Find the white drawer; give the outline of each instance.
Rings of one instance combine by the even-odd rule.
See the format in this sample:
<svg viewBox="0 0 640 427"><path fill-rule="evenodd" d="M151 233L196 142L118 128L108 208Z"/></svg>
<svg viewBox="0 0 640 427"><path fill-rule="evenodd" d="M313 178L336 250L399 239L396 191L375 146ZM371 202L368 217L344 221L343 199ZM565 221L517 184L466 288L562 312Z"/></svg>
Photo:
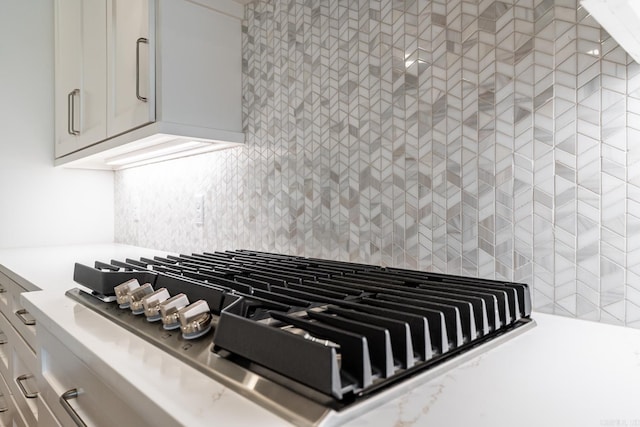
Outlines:
<svg viewBox="0 0 640 427"><path fill-rule="evenodd" d="M10 282L14 282L6 276L0 272L0 312L6 313L9 312L9 303L10 299L9 295L9 291L11 288Z"/></svg>
<svg viewBox="0 0 640 427"><path fill-rule="evenodd" d="M0 331L2 332L0 335L0 374L5 378L9 377L9 362L11 353L10 349L12 344L10 342L11 331L12 327L9 323L7 319L0 312Z"/></svg>
<svg viewBox="0 0 640 427"><path fill-rule="evenodd" d="M20 336L3 314L0 314L0 325L7 338L8 343L2 346L3 356L6 356L8 360L7 374L3 374L15 402L17 408L21 414L27 426L35 426L37 422L37 385L38 363L37 358L34 352ZM3 370L5 368L3 360L0 365Z"/></svg>
<svg viewBox="0 0 640 427"><path fill-rule="evenodd" d="M11 393L12 393L17 407L26 422L27 426L36 426L38 418L38 405L39 395L36 375L38 371L33 366L37 366L37 360L33 354L27 354L28 357L24 358L24 352L20 352L16 347L12 347L11 370L13 373L11 377L7 379Z"/></svg>
<svg viewBox="0 0 640 427"><path fill-rule="evenodd" d="M29 424L21 414L20 414L17 410L12 419L12 423L11 426L14 427L34 427L34 424Z"/></svg>
<svg viewBox="0 0 640 427"><path fill-rule="evenodd" d="M38 399L38 427L62 427L62 424L58 421L50 408L46 404L43 399ZM72 425L67 423L65 426Z"/></svg>
<svg viewBox="0 0 640 427"><path fill-rule="evenodd" d="M0 273L0 291L4 290L4 292L0 292L0 310L24 339L31 349L35 350L36 336L35 319L25 310L20 303L20 294L26 291L11 279L2 273Z"/></svg>
<svg viewBox="0 0 640 427"><path fill-rule="evenodd" d="M143 414L139 414L135 409L136 402L125 402L119 398L118 393L105 384L95 373L45 328L40 328L38 338L40 345L40 353L42 373L42 379L38 385L41 392L41 396L57 420L63 425L76 425L70 414L74 413L88 425L109 427L114 426L132 426L141 427L150 425L145 419ZM61 395L73 389L78 390L77 396L68 399L66 403L60 403Z"/></svg>
<svg viewBox="0 0 640 427"><path fill-rule="evenodd" d="M12 396L7 385L2 376L0 376L0 419L0 425L7 426L13 425L13 420L16 415L16 406Z"/></svg>

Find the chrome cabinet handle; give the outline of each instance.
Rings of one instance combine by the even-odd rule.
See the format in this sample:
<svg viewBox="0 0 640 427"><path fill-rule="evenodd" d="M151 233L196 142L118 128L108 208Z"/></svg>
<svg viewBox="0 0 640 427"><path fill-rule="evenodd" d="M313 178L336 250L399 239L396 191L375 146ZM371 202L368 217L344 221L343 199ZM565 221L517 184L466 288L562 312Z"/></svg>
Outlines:
<svg viewBox="0 0 640 427"><path fill-rule="evenodd" d="M73 408L68 401L77 398L80 392L75 388L74 388L67 391L60 396L59 401L61 405L67 414L71 417L75 424L79 427L87 427L87 425Z"/></svg>
<svg viewBox="0 0 640 427"><path fill-rule="evenodd" d="M24 396L29 399L35 398L38 396L38 392L31 393L27 391L22 382L28 379L32 378L33 376L29 374L25 374L16 378L16 382Z"/></svg>
<svg viewBox="0 0 640 427"><path fill-rule="evenodd" d="M148 39L142 37L137 39L136 44L136 95L137 99L143 102L147 102L147 98L140 95L140 45L143 43L148 45Z"/></svg>
<svg viewBox="0 0 640 427"><path fill-rule="evenodd" d="M36 321L33 319L27 319L24 315L29 313L26 309L21 309L15 312L15 313L18 318L22 321L22 323L28 326L36 325Z"/></svg>
<svg viewBox="0 0 640 427"><path fill-rule="evenodd" d="M69 93L67 101L68 101L68 133L71 135L78 135L81 133L75 129L75 95L79 95L80 91L79 89L75 89Z"/></svg>
<svg viewBox="0 0 640 427"><path fill-rule="evenodd" d="M73 135L72 131L72 127L71 123L72 119L72 115L71 110L72 112L71 106L73 94L73 91L67 94L67 105L68 113L67 122L68 134Z"/></svg>

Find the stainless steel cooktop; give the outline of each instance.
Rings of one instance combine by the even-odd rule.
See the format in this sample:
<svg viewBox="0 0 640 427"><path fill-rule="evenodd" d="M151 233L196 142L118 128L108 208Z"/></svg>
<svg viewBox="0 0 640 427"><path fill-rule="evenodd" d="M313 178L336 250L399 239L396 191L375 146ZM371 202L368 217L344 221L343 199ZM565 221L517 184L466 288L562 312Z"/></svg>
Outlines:
<svg viewBox="0 0 640 427"><path fill-rule="evenodd" d="M495 346L535 325L530 318L531 306L528 285L262 252L239 250L148 259L98 262L92 267L76 264L74 279L86 288L68 290L67 295L228 387L297 425L333 425L340 424Z"/></svg>

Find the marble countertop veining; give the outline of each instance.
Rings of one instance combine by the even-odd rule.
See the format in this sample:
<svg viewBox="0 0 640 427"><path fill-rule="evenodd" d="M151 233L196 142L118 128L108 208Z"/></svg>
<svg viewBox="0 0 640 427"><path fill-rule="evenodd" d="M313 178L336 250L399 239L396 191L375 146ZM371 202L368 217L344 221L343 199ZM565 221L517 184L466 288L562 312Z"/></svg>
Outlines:
<svg viewBox="0 0 640 427"><path fill-rule="evenodd" d="M26 309L83 362L87 364L108 387L118 391L124 402L135 402L135 409L144 415L151 425L197 427L211 426L214 419L218 425L233 425L239 421L246 425L257 425L271 427L287 425L282 419L264 409L137 336L112 323L90 309L61 294L48 291L22 293L22 301Z"/></svg>
<svg viewBox="0 0 640 427"><path fill-rule="evenodd" d="M352 426L529 426L640 426L640 330L572 319L534 312L535 327L385 403L346 424ZM46 326L95 371L121 389L124 396L145 405L161 404L176 423L188 426L210 425L213 416L220 425L249 425L274 426L286 424L282 419L188 366L183 364L140 338L111 323L89 309L64 296L65 291L75 286L72 279L73 263L79 261L90 264L94 261L166 253L123 245L97 245L56 248L43 248L0 251L0 270L29 290L41 289L45 291L24 293L21 299L26 308L37 317L46 320ZM162 391L167 383L176 390L171 396Z"/></svg>
<svg viewBox="0 0 640 427"><path fill-rule="evenodd" d="M395 420L396 426L420 426L424 425L457 426L640 426L640 330L626 328L538 313L533 313L537 326L523 334L485 353L436 379L413 390L402 397L384 405L354 422L354 426L377 425L377 420Z"/></svg>

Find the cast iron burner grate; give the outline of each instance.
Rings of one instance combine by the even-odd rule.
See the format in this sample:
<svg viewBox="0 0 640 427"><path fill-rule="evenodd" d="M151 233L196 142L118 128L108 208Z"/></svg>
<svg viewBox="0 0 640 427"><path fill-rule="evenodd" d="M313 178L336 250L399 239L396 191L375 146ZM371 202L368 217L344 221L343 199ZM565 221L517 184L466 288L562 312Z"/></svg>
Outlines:
<svg viewBox="0 0 640 427"><path fill-rule="evenodd" d="M74 280L99 294L113 296L115 287L133 278L156 289L165 288L169 295L185 294L192 303L198 300L206 300L212 316L213 331L194 341L216 356L260 374L325 406L338 410L390 387L531 322L531 300L527 284L506 282L245 250L223 252L97 262L93 268L76 263ZM98 302L87 303L85 296L73 291L71 296L105 315L121 318L118 322L130 330L151 328L143 321L122 320L123 316L137 317L111 303L107 311ZM210 374L212 356L205 355L191 365ZM162 347L167 345L151 331L141 335ZM181 351L173 352L180 357Z"/></svg>

